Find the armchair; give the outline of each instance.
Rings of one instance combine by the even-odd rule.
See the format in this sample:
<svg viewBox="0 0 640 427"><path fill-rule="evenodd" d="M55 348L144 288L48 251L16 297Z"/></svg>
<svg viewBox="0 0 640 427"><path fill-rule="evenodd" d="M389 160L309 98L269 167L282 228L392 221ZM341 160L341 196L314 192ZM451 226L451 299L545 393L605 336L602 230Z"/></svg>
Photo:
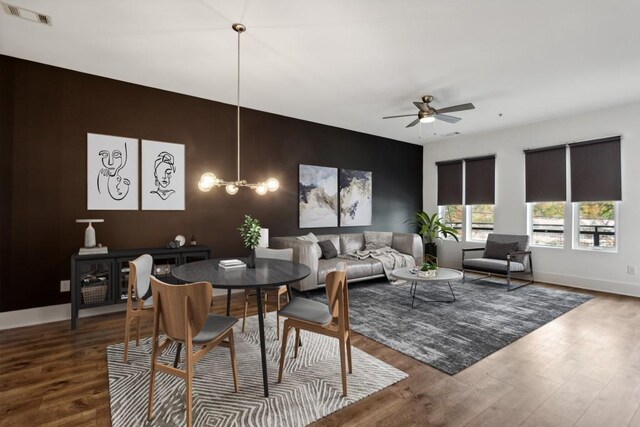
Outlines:
<svg viewBox="0 0 640 427"><path fill-rule="evenodd" d="M511 291L530 284L534 282L533 267L531 252L528 247L529 235L519 235L497 234L491 233L488 237L486 246L481 248L476 248L462 249L463 282L466 282L466 271L471 271L485 273L487 274L471 281L479 280L494 275L505 276L507 280L507 291ZM474 251L484 251L483 256L474 258L468 258L467 253ZM511 285L511 278L528 280L525 284Z"/></svg>

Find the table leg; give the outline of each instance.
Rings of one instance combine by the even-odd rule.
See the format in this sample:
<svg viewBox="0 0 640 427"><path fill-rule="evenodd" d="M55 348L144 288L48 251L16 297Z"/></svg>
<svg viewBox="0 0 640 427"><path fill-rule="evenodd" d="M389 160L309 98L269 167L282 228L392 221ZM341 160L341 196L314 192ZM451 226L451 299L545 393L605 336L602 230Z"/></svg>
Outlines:
<svg viewBox="0 0 640 427"><path fill-rule="evenodd" d="M231 289L228 289L227 292L227 301L226 312L226 316L230 316L231 297Z"/></svg>
<svg viewBox="0 0 640 427"><path fill-rule="evenodd" d="M456 301L456 298L449 280L447 283L452 297L450 300L425 300L421 299L420 301L429 303L433 302L438 303L451 303ZM417 287L417 282L412 282L411 292L412 298L412 308L414 308L414 304L416 291Z"/></svg>
<svg viewBox="0 0 640 427"><path fill-rule="evenodd" d="M265 341L264 322L263 315L262 296L262 292L260 288L257 288L256 291L257 313L258 314L259 330L261 352L262 366L263 382L264 396L267 397L269 396L268 385L268 374L267 370L266 349Z"/></svg>
<svg viewBox="0 0 640 427"><path fill-rule="evenodd" d="M177 368L180 358L180 355L182 347L182 343L178 342L177 345L176 353L174 361L174 368Z"/></svg>

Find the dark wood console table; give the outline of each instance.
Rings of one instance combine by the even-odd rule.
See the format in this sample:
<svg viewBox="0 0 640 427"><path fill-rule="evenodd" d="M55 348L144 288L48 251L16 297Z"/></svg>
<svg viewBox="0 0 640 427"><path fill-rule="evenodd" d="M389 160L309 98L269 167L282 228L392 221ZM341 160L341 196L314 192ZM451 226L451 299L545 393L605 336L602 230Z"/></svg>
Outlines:
<svg viewBox="0 0 640 427"><path fill-rule="evenodd" d="M172 273L173 269L184 264L209 259L210 255L210 247L201 245L174 248L151 248L116 250L112 250L104 254L82 255L75 253L71 258L71 329L75 329L79 309L126 303L129 271L129 262L143 254L150 254L153 258L154 262L152 274L166 282L177 282Z"/></svg>

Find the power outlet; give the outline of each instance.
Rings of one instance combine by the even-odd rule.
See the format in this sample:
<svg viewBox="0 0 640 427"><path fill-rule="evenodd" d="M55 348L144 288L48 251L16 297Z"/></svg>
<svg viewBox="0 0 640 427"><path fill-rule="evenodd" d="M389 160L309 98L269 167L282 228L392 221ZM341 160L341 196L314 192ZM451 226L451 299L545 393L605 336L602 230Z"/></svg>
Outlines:
<svg viewBox="0 0 640 427"><path fill-rule="evenodd" d="M70 280L63 280L61 281L60 282L60 292L70 292Z"/></svg>
<svg viewBox="0 0 640 427"><path fill-rule="evenodd" d="M636 275L637 273L637 268L636 266L628 265L627 268L627 274L632 275Z"/></svg>

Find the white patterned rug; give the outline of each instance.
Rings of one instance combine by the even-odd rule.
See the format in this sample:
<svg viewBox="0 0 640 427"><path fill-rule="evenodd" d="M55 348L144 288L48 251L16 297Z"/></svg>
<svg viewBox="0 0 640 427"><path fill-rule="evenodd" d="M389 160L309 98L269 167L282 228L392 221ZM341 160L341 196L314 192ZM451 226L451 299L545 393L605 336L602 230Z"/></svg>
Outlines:
<svg viewBox="0 0 640 427"><path fill-rule="evenodd" d="M281 341L275 341L275 313L268 313L265 326L269 379L270 398L263 397L261 366L257 316L247 318L246 334L241 333L241 320L234 326L236 352L240 391L234 394L229 351L225 348L215 348L195 365L193 397L193 420L195 426L304 426L362 399L407 377L407 374L358 349L353 347L353 374L348 375L348 397L341 397L339 346L336 339L310 333L302 333L303 344L297 359L293 359L294 332L290 334L283 383L277 384L277 378ZM138 348L133 341L129 347L129 364L122 363L123 343L107 347L111 417L112 426L176 426L185 424L185 380L162 373L157 373L154 406L154 418L150 424L146 420L150 356L150 338L142 339ZM170 363L175 355L174 349L167 349L161 359Z"/></svg>

